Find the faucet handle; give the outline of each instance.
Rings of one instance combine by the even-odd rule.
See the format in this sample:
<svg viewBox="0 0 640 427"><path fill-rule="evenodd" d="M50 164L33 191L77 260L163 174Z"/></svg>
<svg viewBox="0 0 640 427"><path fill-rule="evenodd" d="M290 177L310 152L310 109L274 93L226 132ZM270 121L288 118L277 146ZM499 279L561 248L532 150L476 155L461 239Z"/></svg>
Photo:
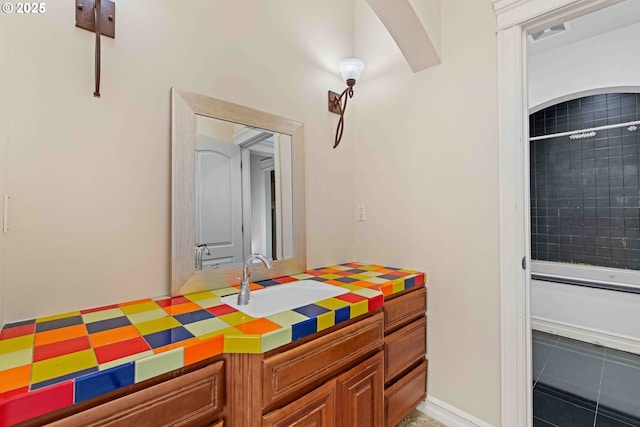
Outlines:
<svg viewBox="0 0 640 427"><path fill-rule="evenodd" d="M209 249L207 245L208 244L199 244L195 246L199 249L196 249L202 251L203 249L206 253L206 254L210 256L211 254Z"/></svg>
<svg viewBox="0 0 640 427"><path fill-rule="evenodd" d="M203 270L202 265L203 249L206 253L206 254L210 256L211 254L207 245L205 244L196 244L195 247L195 270L198 271Z"/></svg>

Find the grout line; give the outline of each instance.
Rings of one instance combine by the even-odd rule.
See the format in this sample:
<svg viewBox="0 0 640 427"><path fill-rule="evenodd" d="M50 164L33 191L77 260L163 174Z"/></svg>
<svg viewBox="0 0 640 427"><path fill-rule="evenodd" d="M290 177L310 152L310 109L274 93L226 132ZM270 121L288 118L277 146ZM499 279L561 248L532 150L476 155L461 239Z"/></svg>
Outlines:
<svg viewBox="0 0 640 427"><path fill-rule="evenodd" d="M573 402L566 399L549 393L544 391L538 390L538 392L547 396L553 399L563 402L576 408L582 409L582 410L590 412L594 411L586 407L582 404Z"/></svg>
<svg viewBox="0 0 640 427"><path fill-rule="evenodd" d="M534 389L542 375L551 357L555 350L555 348L553 348L549 354L543 366L534 383Z"/></svg>
<svg viewBox="0 0 640 427"><path fill-rule="evenodd" d="M623 355L615 355L617 356L610 355L606 355L606 359L611 362L625 365L631 367L640 369L640 355L632 353L629 353L629 356ZM621 353L626 353L625 351Z"/></svg>
<svg viewBox="0 0 640 427"><path fill-rule="evenodd" d="M596 406L595 410L593 427L596 427L597 417L599 406L599 402L602 385L604 370L604 365L606 357L607 349L608 348L604 347L604 353L602 363L601 375L599 384L597 400L596 401Z"/></svg>
<svg viewBox="0 0 640 427"><path fill-rule="evenodd" d="M537 419L543 421L545 423L550 425L554 427L561 427L544 419L536 416L532 417L535 419Z"/></svg>
<svg viewBox="0 0 640 427"><path fill-rule="evenodd" d="M533 387L534 389L542 375L554 351L557 346L557 342L559 341L559 337L560 336L556 335L556 339L552 346L552 350L551 351L547 357L547 359L535 380ZM541 343L543 342L541 341L537 341Z"/></svg>

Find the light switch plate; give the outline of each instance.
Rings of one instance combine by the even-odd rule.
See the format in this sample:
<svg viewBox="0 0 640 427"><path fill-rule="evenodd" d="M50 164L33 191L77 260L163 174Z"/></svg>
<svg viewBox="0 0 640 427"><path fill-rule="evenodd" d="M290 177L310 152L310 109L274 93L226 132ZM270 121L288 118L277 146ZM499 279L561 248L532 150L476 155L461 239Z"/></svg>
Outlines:
<svg viewBox="0 0 640 427"><path fill-rule="evenodd" d="M361 221L362 222L366 221L366 207L364 203L361 203L357 204L357 221Z"/></svg>
<svg viewBox="0 0 640 427"><path fill-rule="evenodd" d="M9 217L8 219L9 211L9 202L10 198L7 194L3 195L3 218L2 222L3 226L2 227L3 233L7 233L9 230Z"/></svg>

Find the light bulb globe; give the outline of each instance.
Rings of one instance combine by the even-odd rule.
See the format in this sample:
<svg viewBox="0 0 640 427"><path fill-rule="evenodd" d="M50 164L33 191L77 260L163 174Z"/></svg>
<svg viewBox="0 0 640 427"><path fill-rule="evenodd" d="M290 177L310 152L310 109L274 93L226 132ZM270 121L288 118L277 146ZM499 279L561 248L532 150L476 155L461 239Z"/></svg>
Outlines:
<svg viewBox="0 0 640 427"><path fill-rule="evenodd" d="M357 81L359 78L365 66L364 62L357 58L347 58L339 62L339 68L343 78L345 81L352 79Z"/></svg>

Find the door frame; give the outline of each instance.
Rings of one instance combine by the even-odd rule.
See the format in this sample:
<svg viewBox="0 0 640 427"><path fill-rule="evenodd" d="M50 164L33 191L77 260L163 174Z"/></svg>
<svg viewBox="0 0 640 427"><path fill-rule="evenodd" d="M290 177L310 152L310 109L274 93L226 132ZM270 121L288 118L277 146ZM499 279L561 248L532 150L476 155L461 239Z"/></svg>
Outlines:
<svg viewBox="0 0 640 427"><path fill-rule="evenodd" d="M498 66L499 165L500 227L500 277L501 399L501 426L532 426L532 396L530 302L530 262L529 183L528 124L526 41L527 32L543 29L553 24L571 19L616 3L621 0L492 0L497 20Z"/></svg>

